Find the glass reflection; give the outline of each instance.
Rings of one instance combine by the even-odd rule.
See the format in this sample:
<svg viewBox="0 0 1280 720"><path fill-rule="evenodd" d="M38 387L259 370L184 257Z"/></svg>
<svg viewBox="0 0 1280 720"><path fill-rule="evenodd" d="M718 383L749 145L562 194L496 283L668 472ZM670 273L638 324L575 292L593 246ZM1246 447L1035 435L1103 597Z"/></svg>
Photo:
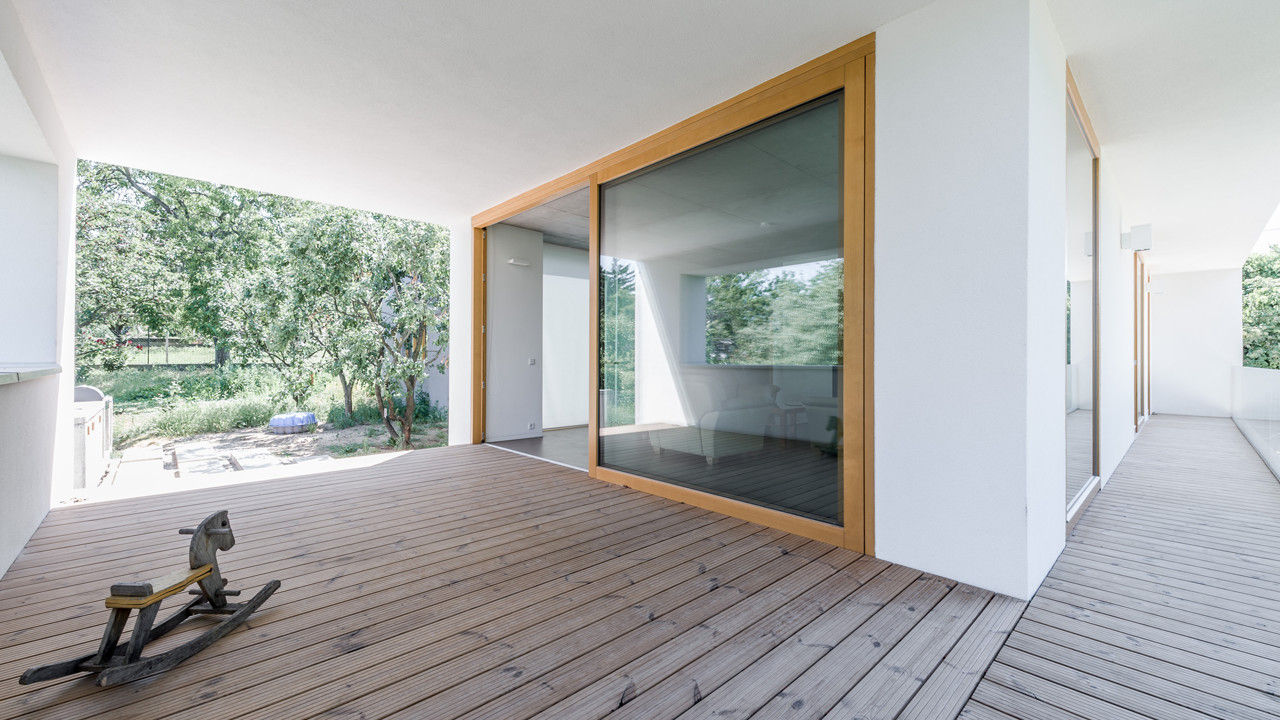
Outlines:
<svg viewBox="0 0 1280 720"><path fill-rule="evenodd" d="M600 312L600 465L827 521L840 523L840 459L842 447L843 285L840 176L841 123L839 95L831 96L758 124L651 168L601 187Z"/></svg>

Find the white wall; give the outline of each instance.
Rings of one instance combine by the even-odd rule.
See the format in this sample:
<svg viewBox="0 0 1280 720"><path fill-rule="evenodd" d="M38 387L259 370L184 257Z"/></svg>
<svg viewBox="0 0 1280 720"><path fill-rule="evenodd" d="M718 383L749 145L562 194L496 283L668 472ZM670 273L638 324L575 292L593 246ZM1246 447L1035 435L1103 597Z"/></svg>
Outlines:
<svg viewBox="0 0 1280 720"><path fill-rule="evenodd" d="M57 278L59 209L58 204L58 167L54 164L4 156L0 156L0 241L5 260L0 265L0 340L0 363L56 362L58 314Z"/></svg>
<svg viewBox="0 0 1280 720"><path fill-rule="evenodd" d="M55 434L58 417L57 395L60 376L46 376L29 381L0 385L0 467L5 468L0 474L0 558L0 574L9 567L49 509L53 482L53 455L48 450Z"/></svg>
<svg viewBox="0 0 1280 720"><path fill-rule="evenodd" d="M1020 597L1028 597L1062 548L1064 523L1065 423L1063 408L1064 313L1063 306L1065 196L1064 57L1045 8L1039 0L942 0L877 30L876 241L876 547L879 557Z"/></svg>
<svg viewBox="0 0 1280 720"><path fill-rule="evenodd" d="M543 244L542 344L542 427L550 428L584 425L588 422L589 339L588 326L590 318L588 276L588 253L584 250L549 244Z"/></svg>
<svg viewBox="0 0 1280 720"><path fill-rule="evenodd" d="M543 242L542 233L502 224L489 227L487 236L488 296L486 318L487 354L485 432L486 440L494 441L540 436L542 428L542 330Z"/></svg>
<svg viewBox="0 0 1280 720"><path fill-rule="evenodd" d="M0 387L0 512L0 572L4 572L48 511L52 495L71 488L72 438L71 404L74 357L74 238L76 157L12 4L0 0L0 52L3 56L4 85L19 92L3 94L7 106L0 115L10 119L21 118L33 121L38 131L23 133L30 140L43 140L47 147L26 147L26 157L53 159L56 165L41 163L31 166L5 158L0 193L0 251L6 259L0 266L0 351L6 361L56 363L67 370L61 374Z"/></svg>
<svg viewBox="0 0 1280 720"><path fill-rule="evenodd" d="M1241 273L1238 269L1152 275L1151 330L1151 395L1153 412L1226 417L1231 415L1232 371L1242 364L1242 296Z"/></svg>

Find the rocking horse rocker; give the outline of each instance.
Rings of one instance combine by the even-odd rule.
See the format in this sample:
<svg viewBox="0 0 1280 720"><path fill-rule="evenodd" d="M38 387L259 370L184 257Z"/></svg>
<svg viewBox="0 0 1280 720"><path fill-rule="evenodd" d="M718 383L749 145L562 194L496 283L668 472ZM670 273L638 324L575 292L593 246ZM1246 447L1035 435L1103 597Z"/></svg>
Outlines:
<svg viewBox="0 0 1280 720"><path fill-rule="evenodd" d="M62 677L79 672L97 673L96 684L104 687L124 683L171 669L246 622L250 616L281 585L277 579L269 582L246 603L228 603L227 598L241 593L224 589L228 582L220 575L216 551L230 549L235 543L227 513L224 509L211 515L196 527L179 529L180 534L192 535L189 557L190 568L144 582L129 582L114 584L106 601L110 614L98 652L79 658L27 670L18 681L23 685ZM164 652L147 657L141 656L145 645L169 632L193 615L229 615L226 619L192 640ZM199 589L189 591L195 597L162 623L153 625L163 599L179 593L194 583ZM118 645L127 620L132 610L140 611L127 644L123 648Z"/></svg>

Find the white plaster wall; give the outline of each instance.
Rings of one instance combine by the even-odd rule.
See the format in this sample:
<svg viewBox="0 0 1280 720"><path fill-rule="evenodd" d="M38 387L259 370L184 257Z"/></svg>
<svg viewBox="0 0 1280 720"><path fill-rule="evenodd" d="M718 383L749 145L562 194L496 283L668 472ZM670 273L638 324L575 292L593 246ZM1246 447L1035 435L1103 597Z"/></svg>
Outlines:
<svg viewBox="0 0 1280 720"><path fill-rule="evenodd" d="M1025 483L1027 553L1021 597L1031 597L1064 547L1065 505L1065 414L1061 405L1063 360L1065 355L1065 317L1062 300L1062 281L1065 272L1064 229L1067 223L1066 202L1065 53L1044 1L1031 0L1028 5L1029 17L1027 263L1027 399L1026 403L1027 461Z"/></svg>
<svg viewBox="0 0 1280 720"><path fill-rule="evenodd" d="M1152 275L1151 334L1152 412L1225 417L1231 415L1232 369L1242 364L1242 290L1240 269L1228 269Z"/></svg>
<svg viewBox="0 0 1280 720"><path fill-rule="evenodd" d="M47 376L24 382L0 385L0 467L5 468L0 474L0 559L0 575L9 567L49 509L53 482L53 454L49 452L58 422L58 376Z"/></svg>
<svg viewBox="0 0 1280 720"><path fill-rule="evenodd" d="M540 436L542 428L542 233L502 224L489 227L487 236L488 292L486 319L487 348L485 438L491 441ZM512 259L525 265L511 264Z"/></svg>
<svg viewBox="0 0 1280 720"><path fill-rule="evenodd" d="M37 169L14 162L4 162L6 181L0 193L0 249L7 261L0 269L0 350L5 360L55 362L68 370L58 375L0 387L0 468L0 553L0 573L4 572L47 512L53 495L71 489L72 433L70 410L74 357L74 239L76 157L14 8L9 2L0 2L0 47L6 71L19 93L5 93L6 101L27 106L7 108L5 116L33 119L47 148L27 147L29 157L53 158L57 166L40 163ZM22 186L13 188L15 178Z"/></svg>
<svg viewBox="0 0 1280 720"><path fill-rule="evenodd" d="M0 362L57 362L58 294L58 225L59 221L58 192L59 178L58 165L0 155L0 247L4 254L4 262L0 263Z"/></svg>
<svg viewBox="0 0 1280 720"><path fill-rule="evenodd" d="M1044 6L1037 0L941 0L877 30L876 329L876 543L878 556L1015 596L1028 597L1061 549L1065 521L1063 379L1065 320L1063 311L1065 178L1063 54Z"/></svg>
<svg viewBox="0 0 1280 720"><path fill-rule="evenodd" d="M588 253L584 250L548 244L543 245L542 346L542 421L544 429L588 424L588 401L589 360L590 356L588 324L590 320L588 276Z"/></svg>

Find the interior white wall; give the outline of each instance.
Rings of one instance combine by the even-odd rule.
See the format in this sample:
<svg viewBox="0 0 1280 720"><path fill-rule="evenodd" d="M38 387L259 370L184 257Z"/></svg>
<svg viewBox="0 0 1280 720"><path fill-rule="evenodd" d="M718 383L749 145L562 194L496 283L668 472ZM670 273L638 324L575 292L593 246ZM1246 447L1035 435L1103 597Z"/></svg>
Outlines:
<svg viewBox="0 0 1280 720"><path fill-rule="evenodd" d="M940 0L877 30L876 239L876 547L878 556L1019 597L1029 597L1063 545L1065 449L1062 361L1066 351L1063 307L1065 195L1064 55L1041 1L1032 0ZM946 362L921 348L944 348Z"/></svg>
<svg viewBox="0 0 1280 720"><path fill-rule="evenodd" d="M1231 415L1232 369L1242 364L1242 271L1235 269L1151 275L1151 396L1153 412L1225 417Z"/></svg>
<svg viewBox="0 0 1280 720"><path fill-rule="evenodd" d="M487 283L486 334L487 348L485 434L486 440L495 441L540 436L542 428L542 334L543 238L541 233L500 223L487 229Z"/></svg>
<svg viewBox="0 0 1280 720"><path fill-rule="evenodd" d="M588 324L590 320L588 276L588 253L584 250L543 243L542 345L542 427L549 428L585 425L588 420L589 341Z"/></svg>

